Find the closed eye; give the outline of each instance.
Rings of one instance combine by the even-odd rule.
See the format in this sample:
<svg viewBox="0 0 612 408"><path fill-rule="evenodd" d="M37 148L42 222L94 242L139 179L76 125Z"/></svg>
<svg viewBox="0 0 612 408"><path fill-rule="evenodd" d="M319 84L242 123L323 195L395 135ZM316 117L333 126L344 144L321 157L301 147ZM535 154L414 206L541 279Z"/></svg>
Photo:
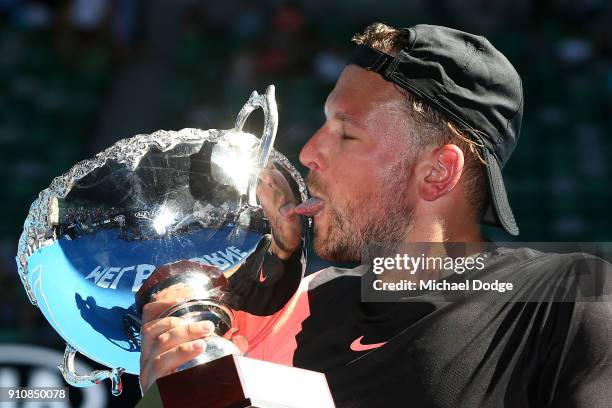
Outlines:
<svg viewBox="0 0 612 408"><path fill-rule="evenodd" d="M342 137L343 140L356 140L358 139L347 134L343 134Z"/></svg>

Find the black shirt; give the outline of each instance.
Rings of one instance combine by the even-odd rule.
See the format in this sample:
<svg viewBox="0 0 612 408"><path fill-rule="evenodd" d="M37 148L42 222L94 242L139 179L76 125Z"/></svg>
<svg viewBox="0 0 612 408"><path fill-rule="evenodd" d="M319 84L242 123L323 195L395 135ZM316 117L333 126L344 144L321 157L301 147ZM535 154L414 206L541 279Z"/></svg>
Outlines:
<svg viewBox="0 0 612 408"><path fill-rule="evenodd" d="M402 406L433 407L612 407L612 266L600 259L586 254L548 254L529 249L497 248L489 257L482 271L450 276L448 280L472 280L512 282L513 290L504 292L472 291L448 294L435 291L423 291L410 294L405 302L362 302L362 285L368 285L371 274L366 264L354 269L328 268L304 279L295 294L282 310L269 317L261 317L261 331L244 333L251 343L248 355L325 373L336 404L340 407L379 407ZM254 281L253 285L267 285L273 295L274 280ZM252 328L253 324L245 314L238 321ZM300 274L288 271L292 277Z"/></svg>

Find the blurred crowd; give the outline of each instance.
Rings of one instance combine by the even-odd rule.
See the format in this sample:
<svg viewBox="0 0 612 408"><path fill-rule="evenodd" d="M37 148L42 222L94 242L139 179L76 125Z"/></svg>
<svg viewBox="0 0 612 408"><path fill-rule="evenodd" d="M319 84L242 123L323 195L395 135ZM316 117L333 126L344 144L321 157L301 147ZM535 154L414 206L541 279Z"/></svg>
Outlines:
<svg viewBox="0 0 612 408"><path fill-rule="evenodd" d="M519 145L505 172L511 202L519 223L522 241L612 241L612 218L609 214L612 143L612 4L604 0L512 0L377 1L317 1L93 0L0 0L0 148L4 170L0 175L3 197L0 203L0 283L3 297L0 312L0 343L36 337L39 343L58 341L56 335L41 330L39 311L27 306L14 263L16 244L30 203L52 178L117 140L158 129L203 128L229 128L252 90L263 91L268 84L276 84L280 118L276 147L296 164L300 147L323 121L322 106L351 49L349 38L375 19L397 26L425 23L442 24L485 35L507 56L521 74L525 92L524 124ZM247 126L252 133L260 134L262 117L254 115ZM500 232L491 231L491 238L506 239Z"/></svg>

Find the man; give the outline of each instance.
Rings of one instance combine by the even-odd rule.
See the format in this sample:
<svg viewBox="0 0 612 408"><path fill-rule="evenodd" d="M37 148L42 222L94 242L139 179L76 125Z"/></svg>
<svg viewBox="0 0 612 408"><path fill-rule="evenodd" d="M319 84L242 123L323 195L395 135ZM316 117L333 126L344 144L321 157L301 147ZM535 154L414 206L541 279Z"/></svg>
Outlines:
<svg viewBox="0 0 612 408"><path fill-rule="evenodd" d="M449 28L425 25L398 30L376 22L353 39L358 45L325 105L326 121L301 150L300 160L309 170L308 185L313 198L297 206L282 176L270 169L261 178L259 197L273 226L272 256L260 271L244 268L232 278L232 284L247 300L239 307L250 313L239 313L235 342L252 357L324 372L338 407L423 406L427 407L530 406L604 407L612 401L612 303L609 265L585 254L553 255L527 249L485 248L486 268L468 276L514 283L515 289L502 293L474 293L451 300L438 298L436 291L418 291L401 303L363 302L360 294L365 276L371 276L369 247L374 245L388 255L414 243L485 242L479 231L481 222L497 224L515 236L518 229L506 197L501 172L518 139L523 107L521 80L512 66L486 39ZM145 307L141 378L143 389L202 351L210 326L207 322L197 325L156 317L164 308L176 302L177 293L167 292ZM305 278L289 301L272 302L255 294L268 288L292 286L299 278L300 214L314 218L314 249L323 258L336 261L360 261L364 264L352 270L329 268ZM443 271L430 271L427 279L454 278Z"/></svg>

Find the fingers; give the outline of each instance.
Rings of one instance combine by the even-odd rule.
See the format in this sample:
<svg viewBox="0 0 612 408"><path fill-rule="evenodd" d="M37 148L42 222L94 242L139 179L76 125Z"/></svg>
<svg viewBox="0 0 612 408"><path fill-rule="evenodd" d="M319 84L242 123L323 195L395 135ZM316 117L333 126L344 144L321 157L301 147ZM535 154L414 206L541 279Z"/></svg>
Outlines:
<svg viewBox="0 0 612 408"><path fill-rule="evenodd" d="M153 383L157 379L175 372L178 367L196 357L200 354L205 351L206 345L205 340L201 339L197 339L189 342L183 343L159 355L141 362L140 381L143 395Z"/></svg>
<svg viewBox="0 0 612 408"><path fill-rule="evenodd" d="M195 357L205 349L204 342L199 340L214 333L214 325L211 321L191 322L183 318L173 317L168 317L149 322L143 326L141 342L140 370L141 384L145 391L153 381L160 377L171 373L182 364Z"/></svg>
<svg viewBox="0 0 612 408"><path fill-rule="evenodd" d="M153 299L157 301L161 301L170 300L178 298L191 298L194 293L193 287L182 282L179 282L168 287L153 295Z"/></svg>
<svg viewBox="0 0 612 408"><path fill-rule="evenodd" d="M170 374L176 371L176 368L194 358L206 350L206 344L204 339L197 339L179 345L157 356L153 361L153 368L158 375L157 378Z"/></svg>
<svg viewBox="0 0 612 408"><path fill-rule="evenodd" d="M212 334L215 326L209 321L204 321L195 323L185 324L165 332L158 336L153 346L150 354L154 356L159 356L179 347L183 344L205 337Z"/></svg>
<svg viewBox="0 0 612 408"><path fill-rule="evenodd" d="M160 314L172 306L176 304L180 303L185 300L178 298L173 300L167 299L168 300L155 301L145 304L142 311L142 315L143 329L146 324L153 321L157 319Z"/></svg>
<svg viewBox="0 0 612 408"><path fill-rule="evenodd" d="M178 327L186 324L186 320L179 317L167 317L167 318L155 320L145 323L142 328L141 343L141 360L151 354L151 352L156 343L158 338L164 333Z"/></svg>
<svg viewBox="0 0 612 408"><path fill-rule="evenodd" d="M265 170L258 186L257 191L257 195L264 212L269 220L275 224L286 222L299 222L299 217L292 211L297 205L297 201L286 180L278 170Z"/></svg>
<svg viewBox="0 0 612 408"><path fill-rule="evenodd" d="M266 216L270 221L273 237L272 250L280 259L288 259L298 247L300 243L302 226L300 216L295 214L294 210L297 204L297 199L294 195L290 187L288 182L281 172L275 169L265 169L261 172L257 191L257 195Z"/></svg>
<svg viewBox="0 0 612 408"><path fill-rule="evenodd" d="M164 318L155 322L143 330L141 356L146 358L150 355L159 355L185 342L204 337L214 332L214 325L211 321L206 321L190 323L186 320L181 318Z"/></svg>
<svg viewBox="0 0 612 408"><path fill-rule="evenodd" d="M182 283L177 283L159 292L153 296L153 301L144 305L142 313L142 321L145 323L157 319L160 314L169 308L177 304L193 298L193 288Z"/></svg>
<svg viewBox="0 0 612 408"><path fill-rule="evenodd" d="M281 207L290 204L296 205L297 201L287 181L280 171L276 170L265 169L261 172L257 190L257 194L261 204L265 211L279 211ZM292 214L286 214L289 216Z"/></svg>
<svg viewBox="0 0 612 408"><path fill-rule="evenodd" d="M156 379L175 372L177 368L204 352L206 348L205 338L214 334L214 324L209 321L194 322L190 323L186 319L174 317L168 317L150 322L144 326L142 339L140 381L144 393ZM230 339L243 354L248 350L248 341L243 335L235 335L237 329L233 328L226 333L224 337Z"/></svg>
<svg viewBox="0 0 612 408"><path fill-rule="evenodd" d="M178 327L173 328L165 332L158 336L156 343L153 349L153 354L158 355L166 351L178 346L182 343L204 337L214 333L214 324L209 321L201 321L192 323L184 324Z"/></svg>

